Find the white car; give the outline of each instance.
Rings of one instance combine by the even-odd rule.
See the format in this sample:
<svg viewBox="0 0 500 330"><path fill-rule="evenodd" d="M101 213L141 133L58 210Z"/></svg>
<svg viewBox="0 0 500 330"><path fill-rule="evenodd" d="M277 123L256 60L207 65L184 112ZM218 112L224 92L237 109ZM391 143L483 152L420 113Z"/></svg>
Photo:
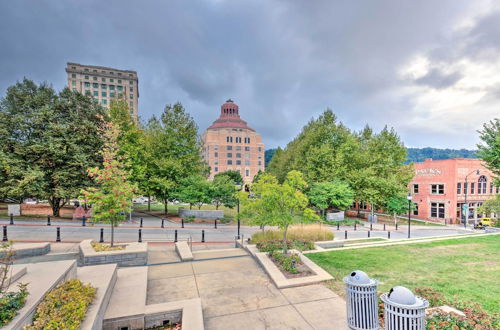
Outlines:
<svg viewBox="0 0 500 330"><path fill-rule="evenodd" d="M143 204L148 203L148 197L137 197L139 198L134 198L133 201L134 204Z"/></svg>

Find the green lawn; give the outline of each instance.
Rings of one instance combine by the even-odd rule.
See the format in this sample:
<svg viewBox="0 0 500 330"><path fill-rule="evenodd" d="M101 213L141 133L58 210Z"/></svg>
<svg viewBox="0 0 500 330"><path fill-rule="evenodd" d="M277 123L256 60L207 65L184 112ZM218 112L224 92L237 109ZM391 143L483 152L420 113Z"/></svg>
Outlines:
<svg viewBox="0 0 500 330"><path fill-rule="evenodd" d="M360 269L364 271L370 276L380 281L379 292L386 292L395 285L401 285L413 289L417 286L427 286L439 291L444 294L446 298L451 299L455 296L466 301L479 302L488 312L498 312L500 308L500 256L500 235L493 235L480 237L448 240L416 244L335 251L320 253L308 254L308 257L330 273L335 279L332 283L332 289L343 295L344 287L341 279L354 270Z"/></svg>

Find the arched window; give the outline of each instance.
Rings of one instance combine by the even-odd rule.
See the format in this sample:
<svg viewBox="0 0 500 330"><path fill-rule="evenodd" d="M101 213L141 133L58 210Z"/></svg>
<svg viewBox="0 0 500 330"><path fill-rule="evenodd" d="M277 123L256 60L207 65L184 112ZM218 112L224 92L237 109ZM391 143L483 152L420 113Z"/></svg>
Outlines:
<svg viewBox="0 0 500 330"><path fill-rule="evenodd" d="M487 192L487 178L483 175L479 177L478 182L478 194L486 194Z"/></svg>

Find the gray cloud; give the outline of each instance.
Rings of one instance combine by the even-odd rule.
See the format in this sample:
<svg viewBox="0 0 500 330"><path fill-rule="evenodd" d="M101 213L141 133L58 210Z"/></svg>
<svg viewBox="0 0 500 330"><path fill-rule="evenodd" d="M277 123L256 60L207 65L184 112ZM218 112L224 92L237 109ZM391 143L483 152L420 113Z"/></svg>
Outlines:
<svg viewBox="0 0 500 330"><path fill-rule="evenodd" d="M380 130L386 123L398 129L406 143L412 146L474 147L475 128L466 132L462 141L454 136L440 136L432 139L434 132L413 131L405 126L408 118L422 115L412 110L416 99L400 91L409 83L401 80L398 72L415 54L428 54L438 67L463 56L471 56L471 46L487 50L498 44L498 26L494 20L500 13L494 10L479 20L472 29L463 34L449 33L452 26L473 8L474 4L467 0L421 1L417 2L392 0L347 2L321 0L317 1L254 0L250 1L209 0L187 1L178 0L166 1L87 1L43 2L32 0L0 1L0 93L4 93L7 87L24 76L39 81L50 81L58 90L65 85L65 62L70 61L138 70L140 91L139 110L143 119L160 114L165 104L181 101L197 121L200 129L205 129L218 115L220 106L229 96L239 103L242 117L262 135L267 146L284 145L297 134L305 123L328 107L332 108L343 122L354 129L360 129L367 123ZM461 73L445 74L441 71L432 71L415 83L440 88L451 86L461 77Z"/></svg>

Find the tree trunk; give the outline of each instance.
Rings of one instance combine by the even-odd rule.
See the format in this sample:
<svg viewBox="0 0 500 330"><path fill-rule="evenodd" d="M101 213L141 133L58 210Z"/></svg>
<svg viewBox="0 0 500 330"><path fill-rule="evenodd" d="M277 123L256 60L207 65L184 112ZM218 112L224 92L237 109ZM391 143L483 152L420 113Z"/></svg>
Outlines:
<svg viewBox="0 0 500 330"><path fill-rule="evenodd" d="M114 224L115 223L111 222L111 245L109 246L113 247L114 245Z"/></svg>
<svg viewBox="0 0 500 330"><path fill-rule="evenodd" d="M288 250L287 243L287 235L288 225L287 225L284 230L283 245L283 253L286 254L287 254Z"/></svg>
<svg viewBox="0 0 500 330"><path fill-rule="evenodd" d="M215 204L216 208L217 211L219 207L219 203L216 202Z"/></svg>
<svg viewBox="0 0 500 330"><path fill-rule="evenodd" d="M199 204L198 206L198 210L201 210L201 208L203 204Z"/></svg>
<svg viewBox="0 0 500 330"><path fill-rule="evenodd" d="M192 204L188 204L190 205L190 210L192 210Z"/></svg>
<svg viewBox="0 0 500 330"><path fill-rule="evenodd" d="M151 211L151 195L148 195L148 211Z"/></svg>
<svg viewBox="0 0 500 330"><path fill-rule="evenodd" d="M396 225L397 221L396 217L396 213L395 211L393 215L394 219L394 225Z"/></svg>
<svg viewBox="0 0 500 330"><path fill-rule="evenodd" d="M64 202L61 206L61 202L62 198L54 197L53 198L49 198L49 203L51 206L54 218L55 217L59 217L60 215L60 210L62 206L64 206L65 203Z"/></svg>
<svg viewBox="0 0 500 330"><path fill-rule="evenodd" d="M168 215L168 202L166 198L164 200L163 198L164 206L165 215Z"/></svg>
<svg viewBox="0 0 500 330"><path fill-rule="evenodd" d="M357 217L359 217L360 213L360 203L358 202L356 203L357 207Z"/></svg>
<svg viewBox="0 0 500 330"><path fill-rule="evenodd" d="M265 231L265 226L264 225L260 225L260 230L261 228L263 235Z"/></svg>

